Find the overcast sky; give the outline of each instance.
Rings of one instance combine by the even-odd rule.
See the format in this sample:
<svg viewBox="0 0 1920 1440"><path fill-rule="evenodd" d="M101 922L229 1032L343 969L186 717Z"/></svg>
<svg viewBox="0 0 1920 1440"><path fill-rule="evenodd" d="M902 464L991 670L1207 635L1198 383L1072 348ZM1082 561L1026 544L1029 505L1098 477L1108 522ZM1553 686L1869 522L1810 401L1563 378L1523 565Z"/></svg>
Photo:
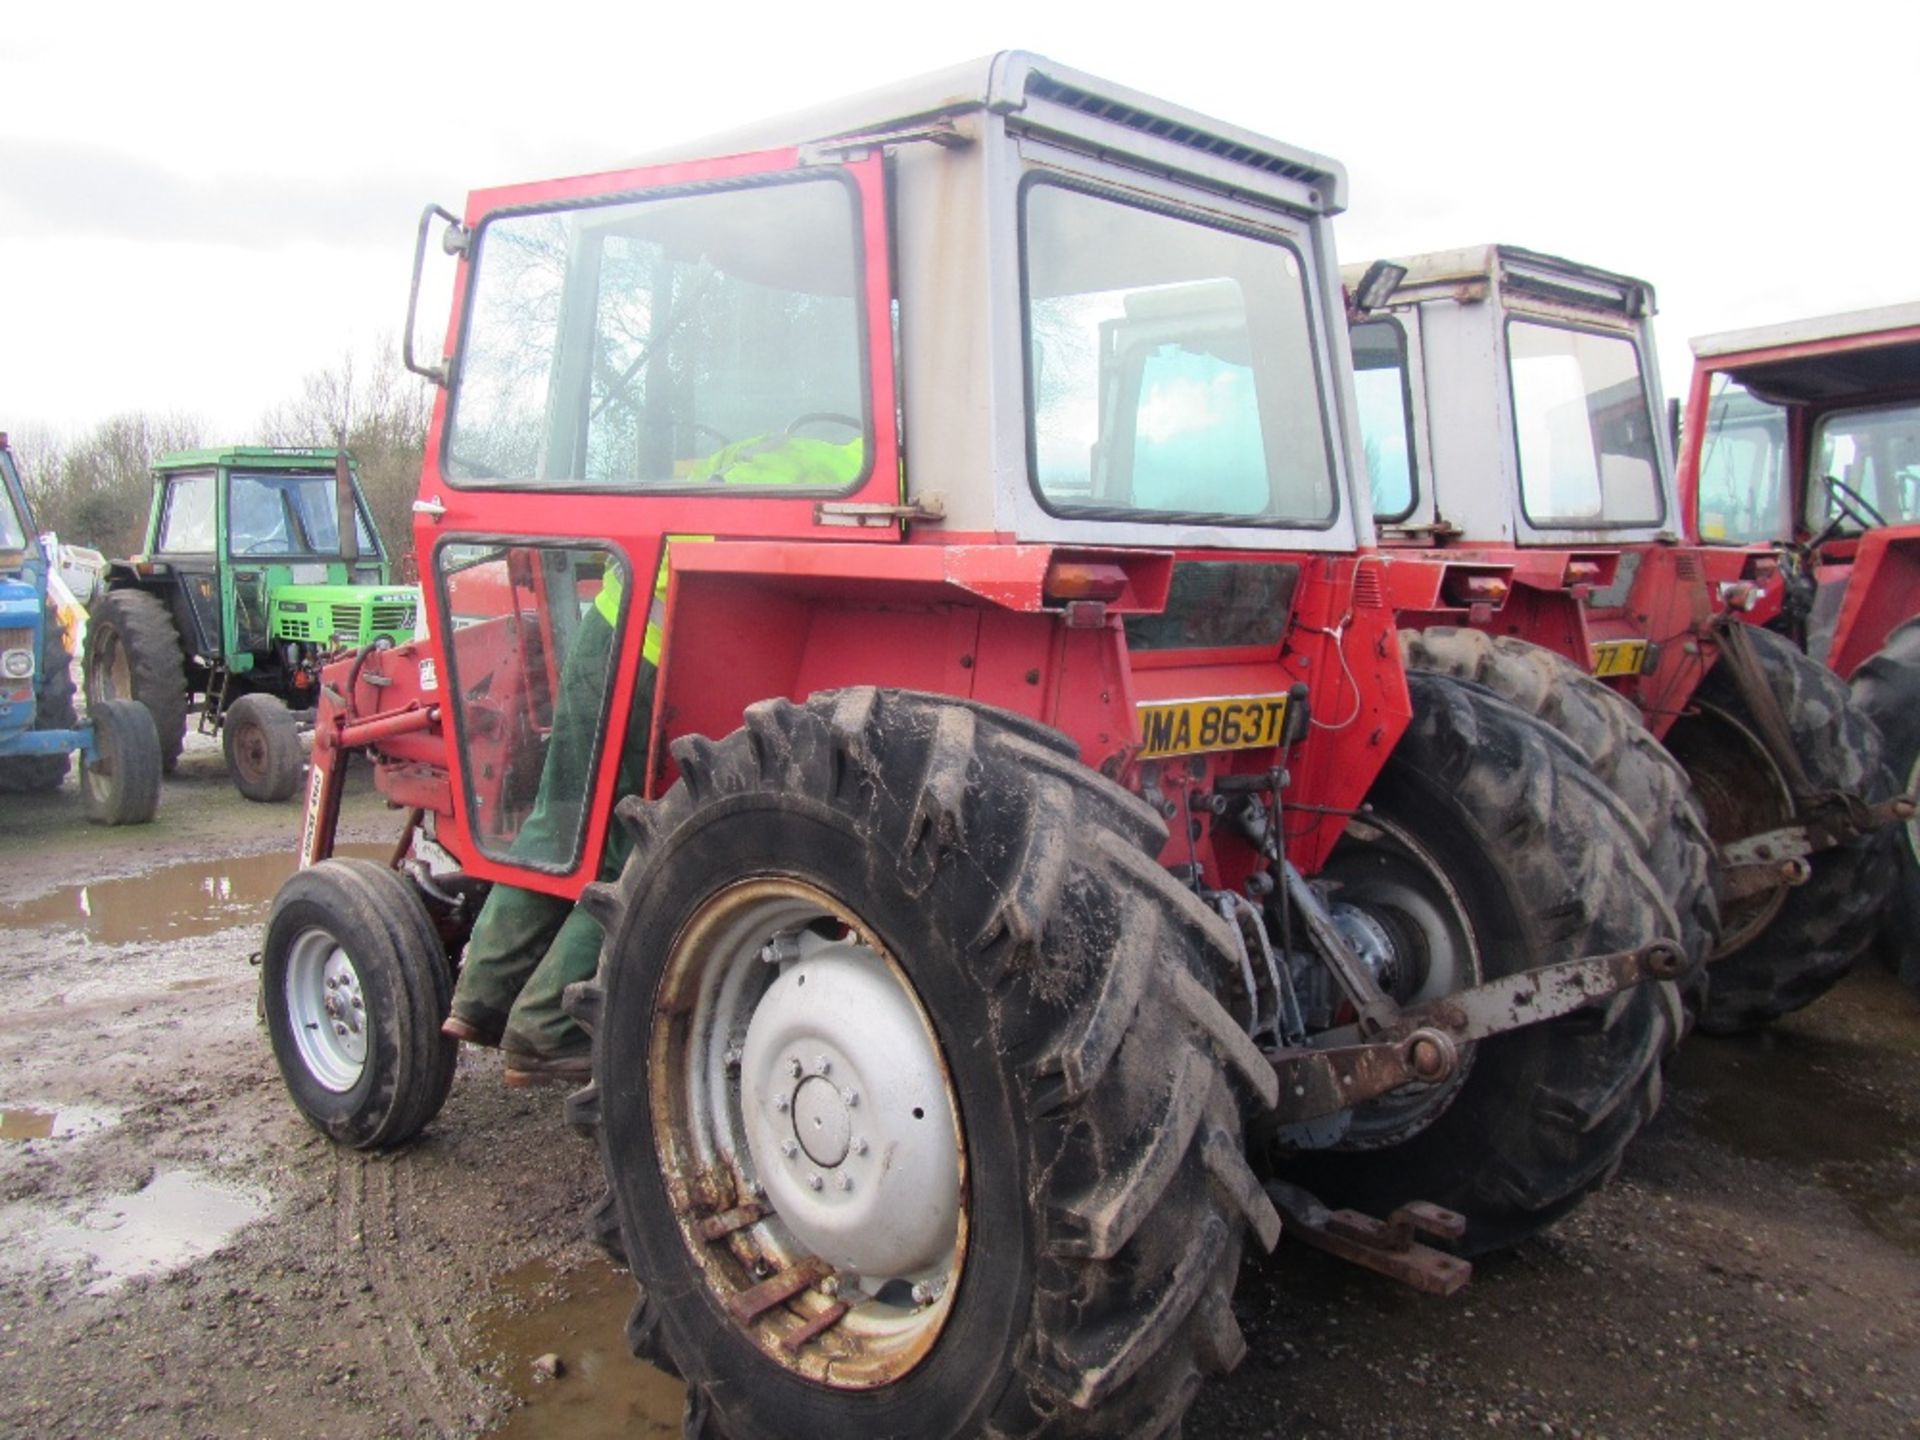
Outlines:
<svg viewBox="0 0 1920 1440"><path fill-rule="evenodd" d="M7 7L0 29L0 426L79 429L124 408L197 412L226 440L245 441L265 408L296 393L301 377L400 330L419 208L434 199L457 211L470 188L607 168L658 147L1007 47L1024 48L1340 159L1351 171L1351 209L1337 224L1343 260L1500 240L1565 254L1653 281L1667 392L1684 389L1689 335L1920 297L1920 3L1874 4L1439 4L971 5L542 2L508 5L76 4Z"/></svg>

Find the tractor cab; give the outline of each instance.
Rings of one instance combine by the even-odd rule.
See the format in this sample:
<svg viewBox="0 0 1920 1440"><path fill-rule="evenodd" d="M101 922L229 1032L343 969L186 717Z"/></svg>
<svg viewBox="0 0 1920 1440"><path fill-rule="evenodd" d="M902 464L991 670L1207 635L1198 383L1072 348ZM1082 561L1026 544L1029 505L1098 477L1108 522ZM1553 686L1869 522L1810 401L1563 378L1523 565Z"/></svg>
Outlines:
<svg viewBox="0 0 1920 1440"><path fill-rule="evenodd" d="M1437 563L1400 566L1402 611L1409 625L1460 619L1542 644L1638 699L1659 731L1679 712L1678 690L1700 678L1699 652L1686 648L1696 623L1725 608L1728 597L1764 604L1773 560L1764 553L1697 554L1684 548L1653 348L1654 290L1642 280L1513 246L1492 245L1346 267L1360 426L1373 514L1384 545L1410 561L1418 551ZM1474 571L1472 559L1501 569Z"/></svg>
<svg viewBox="0 0 1920 1440"><path fill-rule="evenodd" d="M1706 546L1772 545L1782 552L1791 575L1784 625L1815 655L1846 677L1883 645L1894 627L1920 613L1920 305L1904 305L1695 339L1696 359L1681 464L1681 485L1699 540Z"/></svg>
<svg viewBox="0 0 1920 1440"><path fill-rule="evenodd" d="M594 1084L569 1102L575 1124L599 1138L612 1193L601 1214L652 1297L629 1326L636 1350L671 1362L729 1434L1124 1435L1174 1427L1200 1372L1227 1368L1241 1349L1227 1299L1242 1244L1288 1233L1433 1292L1456 1290L1470 1267L1414 1236L1491 1248L1538 1229L1602 1180L1655 1102L1688 944L1626 812L1528 717L1471 686L1404 673L1358 473L1351 367L1330 227L1347 185L1333 161L1031 55L1008 53L613 171L474 192L463 210L422 216L416 268L435 233L457 269L445 346L415 367L442 387L414 510L429 634L325 669L300 870L279 895L263 950L264 1011L287 1085L312 1124L348 1145L397 1145L431 1121L455 1073L441 1021L502 897L572 900L605 941L565 994L592 1041ZM359 763L410 821L392 869L330 858L345 773Z"/></svg>

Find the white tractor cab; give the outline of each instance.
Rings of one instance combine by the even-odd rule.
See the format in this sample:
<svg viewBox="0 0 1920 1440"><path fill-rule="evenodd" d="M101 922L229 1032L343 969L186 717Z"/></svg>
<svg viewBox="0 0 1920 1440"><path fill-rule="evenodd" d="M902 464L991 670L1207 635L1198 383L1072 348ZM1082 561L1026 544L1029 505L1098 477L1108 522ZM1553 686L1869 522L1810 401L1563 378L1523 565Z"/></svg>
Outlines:
<svg viewBox="0 0 1920 1440"><path fill-rule="evenodd" d="M1351 333L1364 449L1375 520L1387 540L1435 538L1469 544L1567 546L1672 540L1679 533L1668 438L1657 420L1663 408L1650 331L1655 292L1645 281L1512 246L1485 245L1346 267L1343 273L1356 312Z"/></svg>

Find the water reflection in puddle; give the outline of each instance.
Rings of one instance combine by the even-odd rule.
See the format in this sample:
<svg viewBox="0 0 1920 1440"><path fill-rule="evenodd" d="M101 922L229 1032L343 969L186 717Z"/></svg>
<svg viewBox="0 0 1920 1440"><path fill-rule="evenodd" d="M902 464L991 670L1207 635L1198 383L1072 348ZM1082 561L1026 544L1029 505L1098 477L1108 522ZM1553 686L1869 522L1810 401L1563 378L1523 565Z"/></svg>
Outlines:
<svg viewBox="0 0 1920 1440"><path fill-rule="evenodd" d="M79 931L101 943L113 945L205 935L262 920L275 892L297 866L293 854L278 853L169 865L138 875L65 888L20 904L0 904L0 928L31 929L54 927ZM337 854L384 861L393 847L382 842L338 846Z"/></svg>
<svg viewBox="0 0 1920 1440"><path fill-rule="evenodd" d="M562 1434L573 1440L643 1440L680 1435L685 1390L679 1381L630 1356L623 1330L636 1293L631 1276L600 1259L563 1273L549 1261L537 1261L509 1272L499 1280L500 1303L477 1317L472 1360L491 1372L495 1381L524 1403L492 1434L499 1440L532 1440ZM565 1370L557 1380L535 1380L533 1361L548 1353L558 1354Z"/></svg>
<svg viewBox="0 0 1920 1440"><path fill-rule="evenodd" d="M90 1273L89 1295L109 1294L131 1279L175 1270L219 1251L244 1226L268 1213L268 1198L260 1192L221 1183L192 1171L161 1171L141 1191L105 1201L74 1221L26 1205L0 1212L0 1231L12 1237L0 1260L18 1269L52 1264Z"/></svg>
<svg viewBox="0 0 1920 1440"><path fill-rule="evenodd" d="M103 1107L63 1106L52 1108L14 1107L0 1110L0 1141L64 1140L78 1138L106 1128L118 1122L118 1112Z"/></svg>

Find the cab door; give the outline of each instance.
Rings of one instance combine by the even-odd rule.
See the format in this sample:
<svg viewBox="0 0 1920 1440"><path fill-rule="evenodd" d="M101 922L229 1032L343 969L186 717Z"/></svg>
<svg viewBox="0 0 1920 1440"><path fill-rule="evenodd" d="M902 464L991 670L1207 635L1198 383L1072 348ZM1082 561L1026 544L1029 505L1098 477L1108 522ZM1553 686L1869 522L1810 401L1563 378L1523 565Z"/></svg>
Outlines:
<svg viewBox="0 0 1920 1440"><path fill-rule="evenodd" d="M434 645L449 686L457 807L449 836L476 873L572 894L599 870L622 755L645 738L653 675L673 663L665 638L672 546L721 537L891 543L903 535L884 165L878 153L818 162L784 150L475 193L463 219L447 387L439 398L416 507L416 535ZM522 823L479 812L505 794L559 827L534 846L521 838ZM613 629L598 678L589 686L568 662L575 637L595 647ZM487 774L475 757L510 734L526 737ZM537 605L515 575L546 575Z"/></svg>

